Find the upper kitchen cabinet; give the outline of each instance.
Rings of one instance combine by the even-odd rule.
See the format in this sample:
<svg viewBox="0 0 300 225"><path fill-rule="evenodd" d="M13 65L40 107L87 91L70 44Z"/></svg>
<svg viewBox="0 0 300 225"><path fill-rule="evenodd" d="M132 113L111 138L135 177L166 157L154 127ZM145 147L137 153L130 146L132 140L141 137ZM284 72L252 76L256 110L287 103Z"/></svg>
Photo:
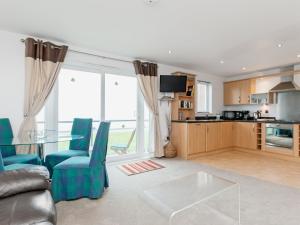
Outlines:
<svg viewBox="0 0 300 225"><path fill-rule="evenodd" d="M240 104L240 90L239 83L236 81L232 81L234 82L228 82L224 83L224 105L235 105Z"/></svg>
<svg viewBox="0 0 300 225"><path fill-rule="evenodd" d="M246 104L250 104L250 100L251 94L255 93L255 87L256 83L255 80L250 79L246 79L246 80L233 81L224 83L224 105L235 105Z"/></svg>

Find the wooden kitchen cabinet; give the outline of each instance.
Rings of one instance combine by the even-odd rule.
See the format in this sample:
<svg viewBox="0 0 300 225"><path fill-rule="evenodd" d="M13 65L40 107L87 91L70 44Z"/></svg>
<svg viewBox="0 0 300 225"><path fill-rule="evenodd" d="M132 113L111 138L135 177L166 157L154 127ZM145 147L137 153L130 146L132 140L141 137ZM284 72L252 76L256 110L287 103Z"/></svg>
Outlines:
<svg viewBox="0 0 300 225"><path fill-rule="evenodd" d="M246 104L250 104L250 98L252 93L255 93L255 82L257 81L250 79L246 79L248 80L243 80L227 82L224 83L224 105L233 105Z"/></svg>
<svg viewBox="0 0 300 225"><path fill-rule="evenodd" d="M234 145L237 147L243 148L256 150L257 148L257 124L255 123L239 122L235 122L234 125L234 141L235 141Z"/></svg>
<svg viewBox="0 0 300 225"><path fill-rule="evenodd" d="M211 151L216 150L222 148L222 133L221 126L222 128L222 123L218 122L216 123L207 123L206 128L206 136L207 134L206 143L206 151Z"/></svg>
<svg viewBox="0 0 300 225"><path fill-rule="evenodd" d="M204 123L183 123L173 122L172 124L171 139L171 143L173 144L177 151L177 155L182 158L185 159L189 159L198 154L198 153L202 153L206 151L206 124Z"/></svg>
<svg viewBox="0 0 300 225"><path fill-rule="evenodd" d="M235 82L228 82L224 83L224 105L235 105L240 104L240 91L239 82L233 81Z"/></svg>
<svg viewBox="0 0 300 225"><path fill-rule="evenodd" d="M231 122L225 122L221 123L221 130L222 136L221 140L222 140L221 146L222 148L226 148L233 147L234 143L233 142L234 139L233 134L233 123Z"/></svg>
<svg viewBox="0 0 300 225"><path fill-rule="evenodd" d="M206 124L202 123L190 123L192 124L188 124L188 145L187 150L189 155L191 154L195 154L203 152L207 151L206 150Z"/></svg>
<svg viewBox="0 0 300 225"><path fill-rule="evenodd" d="M251 94L255 93L255 80L247 79L249 80L245 80L239 81L240 85L240 104L250 104L250 102Z"/></svg>
<svg viewBox="0 0 300 225"><path fill-rule="evenodd" d="M218 150L229 149L234 147L239 148L257 150L259 145L258 142L258 130L261 132L261 128L259 129L257 123L247 122L212 122L204 123L172 122L171 141L177 151L178 156L184 159L189 159L197 157L202 154L206 152L210 152Z"/></svg>

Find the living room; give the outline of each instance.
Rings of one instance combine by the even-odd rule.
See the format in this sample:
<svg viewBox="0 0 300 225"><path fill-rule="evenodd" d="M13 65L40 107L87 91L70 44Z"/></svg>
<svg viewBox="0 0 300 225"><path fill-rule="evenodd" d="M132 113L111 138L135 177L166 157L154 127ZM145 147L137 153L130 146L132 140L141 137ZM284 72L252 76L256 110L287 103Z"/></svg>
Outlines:
<svg viewBox="0 0 300 225"><path fill-rule="evenodd" d="M0 112L0 225L45 224L61 225L78 224L99 225L196 224L288 225L299 224L300 196L300 31L299 2L293 0L287 1L204 1L137 0L128 2L96 0L82 2L60 1L45 2L30 0L25 3L13 0L0 2L0 102L2 106Z"/></svg>

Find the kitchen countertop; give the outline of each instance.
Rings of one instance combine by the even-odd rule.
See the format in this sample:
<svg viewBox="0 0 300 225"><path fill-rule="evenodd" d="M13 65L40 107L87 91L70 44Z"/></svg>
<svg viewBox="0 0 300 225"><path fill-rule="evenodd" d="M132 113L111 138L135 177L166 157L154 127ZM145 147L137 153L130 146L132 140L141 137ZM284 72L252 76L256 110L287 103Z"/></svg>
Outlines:
<svg viewBox="0 0 300 225"><path fill-rule="evenodd" d="M258 123L269 123L286 124L300 124L300 121L293 121L275 120L262 120L264 119L258 120L232 120L214 119L208 119L206 120L172 120L172 122L183 123L204 123L221 122L241 122Z"/></svg>

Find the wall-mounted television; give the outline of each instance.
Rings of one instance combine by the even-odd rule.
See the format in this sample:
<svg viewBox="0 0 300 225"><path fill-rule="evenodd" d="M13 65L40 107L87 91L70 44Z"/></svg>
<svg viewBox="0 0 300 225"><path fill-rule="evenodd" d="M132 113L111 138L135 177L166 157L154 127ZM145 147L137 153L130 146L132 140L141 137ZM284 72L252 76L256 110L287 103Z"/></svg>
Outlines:
<svg viewBox="0 0 300 225"><path fill-rule="evenodd" d="M187 76L183 76L167 75L160 75L160 92L186 92L186 90Z"/></svg>

